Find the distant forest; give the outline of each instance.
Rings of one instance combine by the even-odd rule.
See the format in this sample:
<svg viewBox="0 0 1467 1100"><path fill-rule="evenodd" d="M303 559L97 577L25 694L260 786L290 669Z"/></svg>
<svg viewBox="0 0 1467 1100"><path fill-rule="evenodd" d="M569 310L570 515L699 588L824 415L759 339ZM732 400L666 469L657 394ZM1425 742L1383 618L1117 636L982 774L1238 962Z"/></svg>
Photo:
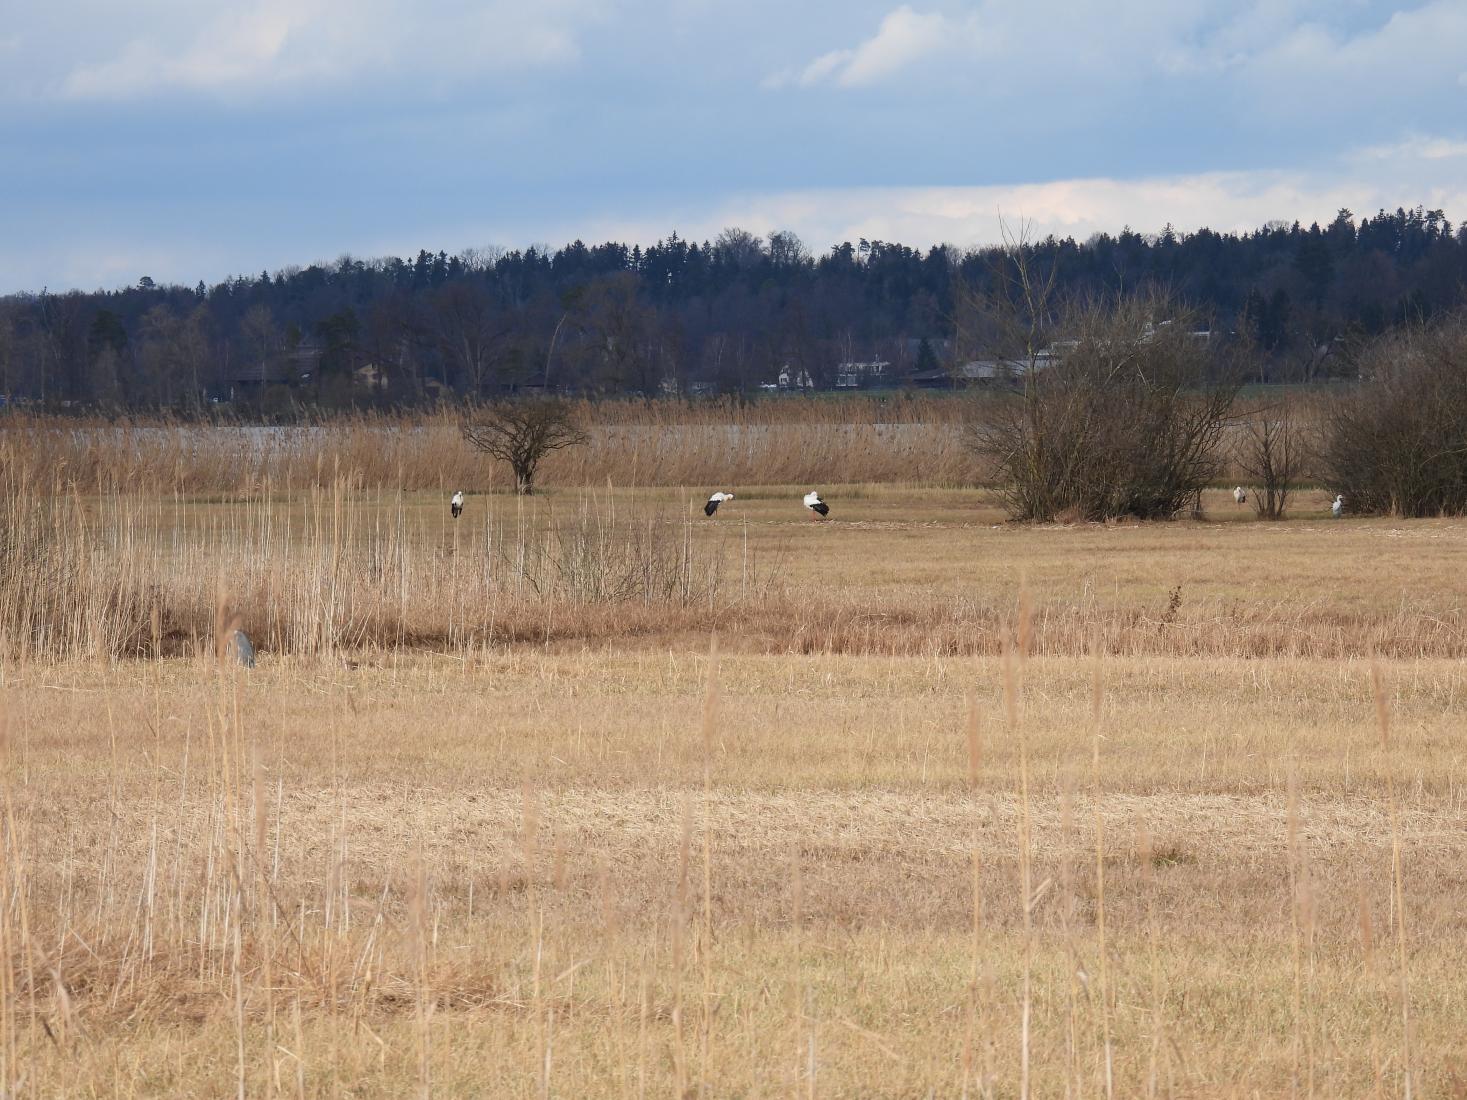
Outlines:
<svg viewBox="0 0 1467 1100"><path fill-rule="evenodd" d="M310 407L395 406L527 390L626 395L749 393L783 382L801 388L944 383L967 361L1016 355L1003 326L977 323L963 314L1014 308L1013 249L917 249L881 241L843 243L815 256L790 232L760 237L733 228L702 244L672 236L649 247L575 243L556 250L482 250L320 264L190 287L158 285L144 275L136 286L114 291L21 294L0 299L0 398L10 405L196 409L224 401L271 416ZM1456 230L1441 211L1416 209L1359 218L1344 209L1327 226L1273 223L1249 233L1098 234L1083 242L1051 237L1022 246L1031 270L1053 273L1055 303L1160 287L1195 308L1211 329L1254 342L1259 382L1308 381L1351 376L1351 342L1458 309L1467 301L1467 225Z"/></svg>

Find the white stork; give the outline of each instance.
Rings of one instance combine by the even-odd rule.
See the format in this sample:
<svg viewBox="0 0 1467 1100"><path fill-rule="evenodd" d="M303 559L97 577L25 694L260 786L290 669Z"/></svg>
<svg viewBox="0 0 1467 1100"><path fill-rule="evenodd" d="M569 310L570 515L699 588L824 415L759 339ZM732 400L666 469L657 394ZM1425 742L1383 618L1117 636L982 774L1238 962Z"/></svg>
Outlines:
<svg viewBox="0 0 1467 1100"><path fill-rule="evenodd" d="M462 514L464 503L464 495L462 490L458 490L452 495L451 502L451 512L452 518L456 520Z"/></svg>
<svg viewBox="0 0 1467 1100"><path fill-rule="evenodd" d="M706 516L713 517L721 503L734 499L735 494L731 492L725 492L719 491L712 494L705 505L704 510Z"/></svg>
<svg viewBox="0 0 1467 1100"><path fill-rule="evenodd" d="M1241 486L1237 486L1233 491L1233 497L1236 504L1240 506L1247 502L1248 496L1247 491Z"/></svg>
<svg viewBox="0 0 1467 1100"><path fill-rule="evenodd" d="M829 516L829 507L822 499L817 491L811 491L804 496L803 501L806 508L810 510L812 520Z"/></svg>
<svg viewBox="0 0 1467 1100"><path fill-rule="evenodd" d="M1338 519L1342 514L1344 505L1342 495L1337 495L1331 506L1332 516Z"/></svg>

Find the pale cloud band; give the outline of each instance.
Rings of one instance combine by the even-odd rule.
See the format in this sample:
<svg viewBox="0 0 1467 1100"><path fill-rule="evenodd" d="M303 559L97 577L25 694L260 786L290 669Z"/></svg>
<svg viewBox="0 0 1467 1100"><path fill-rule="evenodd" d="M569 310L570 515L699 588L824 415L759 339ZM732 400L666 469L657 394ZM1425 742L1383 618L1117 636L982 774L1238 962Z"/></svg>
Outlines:
<svg viewBox="0 0 1467 1100"><path fill-rule="evenodd" d="M1403 196L1461 219L1467 218L1467 143L1413 138L1419 158L1456 159L1465 171L1454 173L1455 183L1422 188L1407 169L1407 153L1387 159L1374 150L1359 155L1360 172L1220 172L1126 180L1101 178L1073 179L1005 186L818 189L736 196L706 210L681 210L678 232L695 240L710 239L723 227L735 225L760 233L791 229L817 251L841 241L882 240L920 247L943 243L967 247L998 242L1001 220L1028 225L1035 234L1085 239L1098 232L1118 233L1124 226L1143 233L1158 233L1169 223L1180 233L1206 227L1221 232L1247 232L1273 221L1329 222L1342 207L1361 217L1398 206ZM595 223L589 236L650 242L668 232L667 222L610 220Z"/></svg>
<svg viewBox="0 0 1467 1100"><path fill-rule="evenodd" d="M123 8L97 11L97 22L113 31L104 42L78 43L70 60L56 53L54 65L36 60L50 54L45 36L38 33L29 53L30 82L11 81L11 95L69 100L122 100L171 91L202 91L259 97L305 88L349 85L353 80L420 75L423 85L490 72L516 72L531 67L562 65L580 58L580 34L600 19L595 0L541 0L531 5L508 0L436 0L425 11L407 0L251 0L236 4L180 4L172 0L152 0L152 18L117 19Z"/></svg>
<svg viewBox="0 0 1467 1100"><path fill-rule="evenodd" d="M737 226L762 234L791 229L817 254L843 241L880 240L921 248L943 243L964 248L998 243L1001 219L1016 227L1021 221L1035 234L1085 239L1097 232L1116 234L1125 226L1144 234L1159 233L1167 223L1183 234L1204 227L1223 232L1248 232L1273 221L1328 222L1343 207L1358 217L1396 208L1406 197L1461 221L1467 218L1467 142L1417 135L1394 146L1357 150L1332 170L1309 173L1289 171L1219 172L1134 179L1086 178L1003 186L818 188L730 195L642 215L590 209L526 235L523 225L437 217L350 239L300 240L285 251L272 242L204 243L191 236L150 237L146 242L118 236L48 245L34 256L17 247L0 256L0 292L34 288L38 266L60 272L61 285L93 286L126 284L145 272L160 280L186 284L295 263L329 262L344 252L360 256L411 255L423 246L452 250L483 243L522 248L536 242L555 247L575 239L650 244L674 232L693 241L713 240L724 227ZM1450 183L1422 186L1416 172L1424 162L1445 169Z"/></svg>

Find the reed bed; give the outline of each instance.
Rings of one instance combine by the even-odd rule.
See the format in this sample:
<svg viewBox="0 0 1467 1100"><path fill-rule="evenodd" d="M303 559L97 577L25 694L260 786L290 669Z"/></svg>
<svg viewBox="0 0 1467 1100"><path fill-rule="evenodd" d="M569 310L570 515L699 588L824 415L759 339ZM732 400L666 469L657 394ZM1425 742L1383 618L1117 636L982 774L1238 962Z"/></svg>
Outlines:
<svg viewBox="0 0 1467 1100"><path fill-rule="evenodd" d="M583 487L607 484L654 486L748 483L906 482L948 485L972 484L981 473L964 445L962 426L974 413L974 403L948 397L894 396L882 398L794 399L753 402L581 402L575 412L589 434L588 444L547 456L538 479L547 487ZM351 414L292 425L200 424L163 417L97 419L10 413L0 418L0 450L31 466L55 472L84 492L157 485L181 492L253 493L264 485L327 488L339 470L349 470L362 487L412 490L500 490L513 486L507 472L460 440L459 425L472 406L409 414Z"/></svg>
<svg viewBox="0 0 1467 1100"><path fill-rule="evenodd" d="M961 583L965 572L997 573L1015 584L1024 561L1050 582L1033 600L1029 642L1035 655L1076 656L1096 648L1109 655L1215 658L1459 658L1467 655L1467 608L1440 598L1435 570L1450 571L1460 532L1450 524L1405 550L1421 565L1414 589L1364 599L1383 528L1355 527L1350 573L1327 581L1350 586L1335 600L1313 584L1258 591L1260 570L1290 576L1338 543L1341 527L1178 524L1152 529L1035 529L1023 534L950 519L971 498L947 493L926 506L902 491L870 487L842 496L842 515L870 515L841 525L804 523L795 490L751 490L709 522L692 494L591 490L540 497L475 496L464 520L453 523L439 498L372 489L340 473L328 487L286 491L266 482L257 494L233 500L117 488L88 495L12 464L0 476L0 651L18 658L140 658L212 651L217 604L226 597L261 655L332 655L365 651L581 644L656 645L716 628L741 652L917 656L996 655L1015 626L1015 602L1003 585ZM1088 571L1126 544L1149 565L1121 587L1095 585Z"/></svg>
<svg viewBox="0 0 1467 1100"><path fill-rule="evenodd" d="M310 489L298 505L278 505L270 494L225 510L201 508L180 497L113 492L90 497L41 492L22 479L0 496L0 530L11 549L0 564L0 636L5 650L21 659L135 657L204 652L215 646L213 617L220 599L228 601L261 652L326 655L354 649L543 642L567 635L633 634L639 621L658 629L681 608L706 612L737 596L719 585L731 548L693 537L688 516L623 501L599 501L592 495L562 510L505 497L476 524L429 523L419 512L409 516L403 496L363 492L340 478L327 490ZM738 583L747 595L758 575L745 567Z"/></svg>
<svg viewBox="0 0 1467 1100"><path fill-rule="evenodd" d="M544 487L580 488L606 485L677 486L888 484L965 488L989 483L993 470L971 447L968 426L985 418L1007 394L930 395L899 393L874 397L786 398L756 401L617 401L576 403L576 416L588 432L587 444L547 455L537 478ZM257 494L264 486L327 489L343 469L362 487L408 491L505 491L514 485L507 469L474 451L460 437L459 424L475 410L468 406L409 413L353 413L283 425L188 421L165 416L62 417L11 410L0 417L0 456L60 478L84 493L145 487L188 493ZM1277 414L1278 400L1250 398L1238 401L1235 422L1223 433L1221 482L1248 481L1236 461L1249 418ZM1291 400L1303 432L1319 418L1321 398Z"/></svg>

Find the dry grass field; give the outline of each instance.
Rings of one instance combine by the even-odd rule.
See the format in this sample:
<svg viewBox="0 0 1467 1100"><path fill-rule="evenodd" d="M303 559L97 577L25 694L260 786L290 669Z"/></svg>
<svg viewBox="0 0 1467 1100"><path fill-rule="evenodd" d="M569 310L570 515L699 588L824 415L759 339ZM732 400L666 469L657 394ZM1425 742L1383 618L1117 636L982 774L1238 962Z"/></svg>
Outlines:
<svg viewBox="0 0 1467 1100"><path fill-rule="evenodd" d="M1259 523L1217 491L1204 519L1145 526L1007 527L982 489L822 484L833 518L809 523L798 498L809 485L556 489L532 501L476 494L456 527L440 494L366 486L341 473L311 488L202 493L134 485L71 493L12 479L6 530L26 530L1 574L4 902L0 909L0 1091L17 1096L982 1097L1467 1095L1467 906L1465 522L1329 519L1323 494L1305 495L1289 522ZM222 588L261 652L253 671L213 659L216 601ZM713 487L739 493L710 521L699 506Z"/></svg>

